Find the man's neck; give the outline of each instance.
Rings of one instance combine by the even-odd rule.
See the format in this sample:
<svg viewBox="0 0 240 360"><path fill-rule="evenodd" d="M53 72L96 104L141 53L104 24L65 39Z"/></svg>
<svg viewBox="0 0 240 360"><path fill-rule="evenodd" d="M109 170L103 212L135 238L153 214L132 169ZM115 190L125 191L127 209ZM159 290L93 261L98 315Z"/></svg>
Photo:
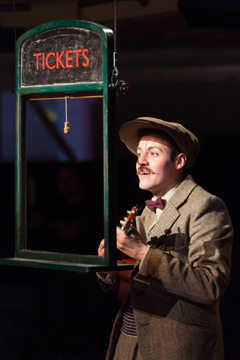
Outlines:
<svg viewBox="0 0 240 360"><path fill-rule="evenodd" d="M171 184L171 186L166 186L168 187L163 188L157 193L152 193L154 197L165 197L168 192L172 190L171 189L175 188L182 180L182 178L180 179L178 179Z"/></svg>
<svg viewBox="0 0 240 360"><path fill-rule="evenodd" d="M175 192L182 181L179 181L177 184L162 195L161 194L161 198L167 201L170 199L170 198ZM153 196L152 200L156 200L157 197L160 197L158 196Z"/></svg>

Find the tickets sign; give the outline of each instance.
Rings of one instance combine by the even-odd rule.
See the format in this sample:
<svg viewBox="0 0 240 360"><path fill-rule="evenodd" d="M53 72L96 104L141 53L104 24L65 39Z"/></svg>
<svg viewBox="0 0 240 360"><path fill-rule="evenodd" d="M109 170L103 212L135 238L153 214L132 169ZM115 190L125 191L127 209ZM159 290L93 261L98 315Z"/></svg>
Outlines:
<svg viewBox="0 0 240 360"><path fill-rule="evenodd" d="M46 86L46 85L94 83L103 81L103 59L102 40L100 35L87 29L67 27L44 31L26 40L23 44L21 50L21 87L36 86Z"/></svg>

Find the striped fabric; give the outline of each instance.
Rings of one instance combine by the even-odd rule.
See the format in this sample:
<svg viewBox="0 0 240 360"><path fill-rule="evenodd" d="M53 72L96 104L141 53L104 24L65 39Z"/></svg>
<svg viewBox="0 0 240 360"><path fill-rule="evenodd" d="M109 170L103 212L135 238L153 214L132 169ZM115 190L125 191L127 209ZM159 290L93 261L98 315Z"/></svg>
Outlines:
<svg viewBox="0 0 240 360"><path fill-rule="evenodd" d="M123 316L123 321L121 329L121 332L128 336L137 337L137 331L134 317L132 305L130 303L127 307Z"/></svg>

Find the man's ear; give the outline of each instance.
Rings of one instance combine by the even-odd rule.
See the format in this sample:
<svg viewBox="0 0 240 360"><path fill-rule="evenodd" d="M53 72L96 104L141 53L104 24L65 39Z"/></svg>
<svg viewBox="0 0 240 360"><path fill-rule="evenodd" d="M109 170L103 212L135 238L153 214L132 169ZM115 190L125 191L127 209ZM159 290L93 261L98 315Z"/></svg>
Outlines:
<svg viewBox="0 0 240 360"><path fill-rule="evenodd" d="M187 158L186 154L182 153L181 153L177 155L176 160L176 169L179 170L183 168L186 163L187 159Z"/></svg>

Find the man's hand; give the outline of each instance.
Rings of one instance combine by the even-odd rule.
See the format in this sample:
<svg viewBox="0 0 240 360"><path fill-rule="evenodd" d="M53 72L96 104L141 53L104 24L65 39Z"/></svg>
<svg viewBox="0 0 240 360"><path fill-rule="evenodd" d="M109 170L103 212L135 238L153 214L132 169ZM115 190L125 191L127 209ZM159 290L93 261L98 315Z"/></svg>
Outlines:
<svg viewBox="0 0 240 360"><path fill-rule="evenodd" d="M104 256L105 244L105 240L104 239L100 242L98 250L98 256Z"/></svg>
<svg viewBox="0 0 240 360"><path fill-rule="evenodd" d="M117 248L124 253L134 259L141 260L142 260L148 248L148 247L144 240L138 231L133 227L130 236L126 236L119 226L118 228L117 226ZM120 221L121 224L124 225L124 221Z"/></svg>
<svg viewBox="0 0 240 360"><path fill-rule="evenodd" d="M137 230L133 227L130 236L126 236L119 226L116 228L117 234L117 248L124 253L134 259L142 260L148 248L148 246L144 241L142 237ZM103 239L100 243L98 250L98 256L104 256L105 244L105 240ZM124 222L125 221L121 221L120 222L123 226Z"/></svg>
<svg viewBox="0 0 240 360"><path fill-rule="evenodd" d="M116 273L117 275L116 271L105 271L98 273L100 276L104 277L108 276L108 279L111 281L109 282L114 282L114 281L116 277ZM105 239L103 239L100 243L98 250L98 256L104 256L105 244Z"/></svg>

